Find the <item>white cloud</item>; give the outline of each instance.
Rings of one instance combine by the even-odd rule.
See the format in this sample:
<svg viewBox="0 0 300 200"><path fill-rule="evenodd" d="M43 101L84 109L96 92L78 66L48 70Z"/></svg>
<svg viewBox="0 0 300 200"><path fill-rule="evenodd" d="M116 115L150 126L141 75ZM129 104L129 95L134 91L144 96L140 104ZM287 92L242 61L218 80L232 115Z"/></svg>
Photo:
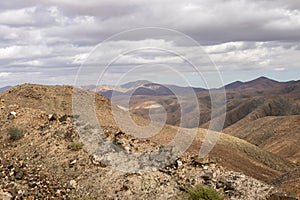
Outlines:
<svg viewBox="0 0 300 200"><path fill-rule="evenodd" d="M300 56L300 4L291 0L262 1L238 0L214 0L210 1L200 0L191 0L187 1L171 0L161 1L131 0L127 1L107 0L100 1L96 0L71 0L61 1L57 0L25 1L0 1L0 70L2 74L4 69L20 73L28 70L37 72L36 76L44 76L51 78L59 77L65 81L72 78L62 78L61 73L66 74L83 63L95 45L103 41L114 34L134 28L148 26L163 27L178 30L190 36L200 43L204 45L204 49L216 64L222 66L222 70L251 70L264 69L268 70L297 69ZM204 53L194 44L186 44L184 39L181 40L159 32L155 35L146 32L126 38L118 38L114 41L108 42L103 45L103 60L109 60L114 55L123 53L127 48L157 46L174 50L201 65L204 70L210 70L211 64L208 58L204 58ZM147 63L164 63L181 65L186 64L176 55L144 52L144 55L140 50L140 54L132 54L123 56L118 62L124 66Z"/></svg>
<svg viewBox="0 0 300 200"><path fill-rule="evenodd" d="M0 78L4 78L7 77L12 73L6 72L0 72Z"/></svg>
<svg viewBox="0 0 300 200"><path fill-rule="evenodd" d="M8 10L0 13L0 22L1 24L18 25L32 25L34 22L35 21L34 14L36 10L36 7L28 7L30 8L25 8L12 10Z"/></svg>

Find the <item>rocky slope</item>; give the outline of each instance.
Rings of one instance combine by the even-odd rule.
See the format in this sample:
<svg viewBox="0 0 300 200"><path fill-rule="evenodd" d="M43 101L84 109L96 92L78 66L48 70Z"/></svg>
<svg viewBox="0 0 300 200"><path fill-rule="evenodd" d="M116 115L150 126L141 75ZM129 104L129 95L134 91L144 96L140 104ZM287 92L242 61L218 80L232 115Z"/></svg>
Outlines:
<svg viewBox="0 0 300 200"><path fill-rule="evenodd" d="M148 140L135 138L118 129L111 115L109 100L98 95L96 96L97 112L106 138L104 144L115 144L119 150L104 151L106 156L104 160L90 154L90 143L82 141L79 133L79 129L85 130L87 138L94 138L95 134L93 126L86 124L78 124L77 117L72 115L72 96L73 88L68 86L44 86L27 84L15 87L0 95L1 102L0 109L0 170L1 190L0 195L17 199L50 199L54 197L60 199L92 198L99 199L181 199L186 193L186 188L202 183L217 189L227 199L264 199L278 189L272 186L245 175L241 171L269 181L285 172L290 171L294 166L285 160L268 153L242 140L227 135L223 135L208 159L200 159L193 154L197 153L205 130L200 129L199 134L186 155L176 156L173 162L162 168L153 168L147 172L124 172L112 169L109 158L119 158L131 153L155 152L160 150L164 142L169 139L177 128L168 126L164 128L162 133ZM11 140L8 133L10 127L15 127L24 132L25 136L16 141ZM129 166L135 164L124 160L123 162ZM137 118L141 124L145 123L144 119ZM238 173L231 170L232 169L240 169Z"/></svg>
<svg viewBox="0 0 300 200"><path fill-rule="evenodd" d="M295 163L300 163L300 151L299 147L300 135L299 136L300 128L300 115L295 115L293 116L272 116L260 118L256 120L245 123L239 126L233 126L226 129L224 131L243 139L247 141L273 153L281 156L287 158Z"/></svg>

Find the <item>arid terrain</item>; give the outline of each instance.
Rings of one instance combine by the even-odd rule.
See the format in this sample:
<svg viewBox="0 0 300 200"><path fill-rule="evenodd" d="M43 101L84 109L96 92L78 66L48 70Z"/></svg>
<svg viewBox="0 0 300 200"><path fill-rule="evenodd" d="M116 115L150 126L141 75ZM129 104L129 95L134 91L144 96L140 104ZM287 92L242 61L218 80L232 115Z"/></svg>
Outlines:
<svg viewBox="0 0 300 200"><path fill-rule="evenodd" d="M130 103L132 116L136 123L146 126L148 122L147 110L157 104L165 107L166 111L174 109L173 118L168 118L167 123L159 133L147 139L137 138L118 127L111 111L112 106L120 117L126 117L123 107L112 105L109 99L93 92L68 86L47 86L31 84L25 84L13 87L0 94L0 143L0 195L5 199L166 199L182 199L187 193L187 188L202 184L207 185L217 190L226 199L265 199L275 193L289 193L300 196L299 149L299 82L280 83L261 78L253 82L243 83L238 82L227 86L227 114L224 131L209 155L204 158L198 157L200 147L207 132L206 128L209 121L210 107L206 89L195 89L205 117L199 127L194 127L197 133L193 142L185 153L176 156L172 149L164 148L180 128L177 123L176 97L165 88L149 93L149 89L137 90ZM96 142L100 135L94 125L80 122L81 116L74 115L72 108L72 97L75 93L84 96L95 96L94 100L96 117L101 127L103 139L102 146ZM136 163L127 159L130 154L142 155L146 153L150 155L159 155L162 150L168 155L174 153L175 157L163 167L153 165L150 170L132 171ZM89 102L82 102L83 115L91 116ZM96 149L95 144L104 148L100 151L105 159L91 153L91 149ZM141 82L137 85L128 84L123 87L128 89L119 92L121 103L123 92L145 83ZM22 137L12 137L12 128L17 129ZM183 88L172 86L178 91L187 96ZM113 151L104 149L112 144L116 147ZM189 129L182 128L182 134L189 134ZM130 171L113 169L124 166ZM154 163L158 160L158 156L150 159ZM142 166L146 163L138 163L142 170ZM297 199L292 195L289 199ZM161 87L155 84L156 89Z"/></svg>

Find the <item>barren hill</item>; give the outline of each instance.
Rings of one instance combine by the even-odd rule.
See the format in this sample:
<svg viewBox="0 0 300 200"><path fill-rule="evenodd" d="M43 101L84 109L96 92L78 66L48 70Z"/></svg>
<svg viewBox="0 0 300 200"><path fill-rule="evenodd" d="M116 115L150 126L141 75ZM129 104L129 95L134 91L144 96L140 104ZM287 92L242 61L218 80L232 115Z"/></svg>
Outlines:
<svg viewBox="0 0 300 200"><path fill-rule="evenodd" d="M74 178L82 183L82 188L77 190L78 193L87 187L89 174L83 177L71 170L65 173L69 162L76 160L80 164L75 169L83 170L87 170L89 173L96 174L97 167L92 167L91 172L89 169L88 159L89 155L85 152L80 151L80 155L76 152L71 153L68 149L68 144L72 142L80 141L72 122L74 116L72 114L72 98L73 88L69 86L46 86L26 84L12 88L0 95L2 103L1 112L1 133L7 133L8 127L17 127L21 129L25 132L25 137L19 141L12 143L5 134L1 136L2 144L2 158L6 157L10 155L15 155L20 160L24 160L27 154L32 159L31 166L35 162L40 163L44 166L43 170L50 172L56 170L58 177L53 177L54 180L60 176L64 179L70 181L70 177ZM270 182L275 178L293 169L294 165L288 161L265 151L243 140L227 135L222 134L217 144L214 148L210 155L214 157L218 160L218 164L232 170L241 172L266 182ZM115 138L119 130L115 123L111 113L111 105L109 100L99 95L96 95L96 105L98 118L101 123L103 129L106 130L108 138ZM178 128L170 126L165 126L160 133L150 139L148 144L143 140L137 142L138 149L153 145L163 145L171 139ZM206 130L199 128L199 133L195 140L189 149L189 153L197 154L203 139ZM147 124L147 120L134 116L135 120L141 124ZM48 115L54 114L58 116L54 121L49 121ZM108 184L106 178L106 174L97 181ZM117 173L116 182L125 175ZM16 117L9 117L9 112L16 112ZM77 90L77 92L88 93L87 91ZM95 195L94 187L89 186ZM124 112L119 108L120 115ZM39 152L35 158L35 151ZM170 181L174 181L170 176ZM108 189L102 188L107 192Z"/></svg>
<svg viewBox="0 0 300 200"><path fill-rule="evenodd" d="M274 116L259 118L250 122L243 124L239 126L232 126L223 131L235 136L243 139L264 149L268 151L281 156L287 158L296 163L300 161L300 148L299 150L300 142L300 118L299 114L294 116Z"/></svg>

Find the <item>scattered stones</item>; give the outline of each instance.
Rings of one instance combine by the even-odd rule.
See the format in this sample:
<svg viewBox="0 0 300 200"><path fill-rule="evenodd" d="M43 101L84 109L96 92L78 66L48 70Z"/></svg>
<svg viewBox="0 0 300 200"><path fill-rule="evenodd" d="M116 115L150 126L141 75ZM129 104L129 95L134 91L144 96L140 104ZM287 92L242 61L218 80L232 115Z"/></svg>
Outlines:
<svg viewBox="0 0 300 200"><path fill-rule="evenodd" d="M280 193L275 193L271 195L268 199L269 200L298 200L300 199L296 197L296 196L288 194Z"/></svg>
<svg viewBox="0 0 300 200"><path fill-rule="evenodd" d="M265 199L272 190L271 186L237 172L230 171L219 166L215 159L209 156L203 158L187 155L176 155L176 149L160 147L148 140L137 139L111 127L105 127L103 133L99 132L95 127L86 123L78 123L69 115L53 114L48 116L39 111L35 111L39 122L32 120L25 128L31 134L24 139L25 145L5 148L0 154L0 179L4 185L0 187L0 199L4 199L3 194L8 196L8 199L25 199L29 200L40 199L73 199L77 197L95 197L95 199L180 199L179 193L184 192L187 186L194 186L198 184L206 184L222 193L228 199ZM85 143L85 147L90 148L88 154L85 150L73 152L67 150L68 143L79 137L79 130L83 132L80 136ZM10 122L14 123L22 117L31 115L24 115L28 110L22 112L14 108L8 108L4 117L6 121L8 110L15 110L18 114L16 119ZM122 165L128 169L135 169L139 167L141 171L126 172L114 170L110 167L117 168ZM80 127L75 127L73 121ZM98 143L94 144L96 139Z"/></svg>

